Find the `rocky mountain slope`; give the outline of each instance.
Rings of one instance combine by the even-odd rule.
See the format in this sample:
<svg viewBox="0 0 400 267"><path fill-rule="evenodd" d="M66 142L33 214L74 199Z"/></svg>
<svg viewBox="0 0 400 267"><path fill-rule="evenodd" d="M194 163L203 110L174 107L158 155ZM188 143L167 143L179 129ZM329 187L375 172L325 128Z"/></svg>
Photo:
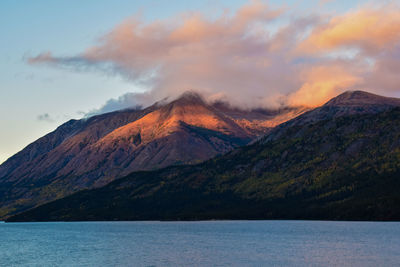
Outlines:
<svg viewBox="0 0 400 267"><path fill-rule="evenodd" d="M102 186L113 180L138 170L153 170L171 165L197 163L244 145L270 130L273 126L292 118L305 111L305 108L289 108L278 110L241 110L222 103L209 104L195 93L187 93L169 103L158 103L141 110L125 110L104 114L81 120L72 120L62 125L53 132L39 139L9 159L0 166L0 217L8 215L69 194L82 189Z"/></svg>
<svg viewBox="0 0 400 267"><path fill-rule="evenodd" d="M400 220L400 107L400 100L385 98L363 92L347 92L330 101L322 107L313 110L277 127L256 143L238 149L200 164L170 167L156 171L134 172L125 177L100 188L82 191L10 218L9 221L86 220L156 220L229 219L323 219L346 220Z"/></svg>

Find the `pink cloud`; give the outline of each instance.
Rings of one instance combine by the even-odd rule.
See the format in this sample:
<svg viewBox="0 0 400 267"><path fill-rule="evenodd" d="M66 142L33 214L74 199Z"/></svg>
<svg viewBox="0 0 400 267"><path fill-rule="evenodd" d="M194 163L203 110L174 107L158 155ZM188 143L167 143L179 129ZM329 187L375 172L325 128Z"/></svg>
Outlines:
<svg viewBox="0 0 400 267"><path fill-rule="evenodd" d="M212 21L199 13L187 13L169 20L146 23L135 17L122 22L96 44L79 55L71 57L54 57L48 52L29 59L29 63L48 63L75 68L98 69L120 74L145 87L147 91L144 95L134 94L121 98L126 106L127 100L138 99L132 105L142 104L147 105L157 100L167 97L175 97L188 90L197 90L210 99L224 98L233 104L248 107L262 106L275 107L283 104L316 106L343 91L362 88L381 93L389 93L395 91L399 79L394 74L398 72L400 65L389 55L399 55L400 25L400 10L396 5L366 6L339 16L333 16L326 22L316 15L289 18L284 9L274 9L260 1L252 1L233 14L225 13ZM349 48L356 49L357 53L349 58L344 58L341 54L335 55L331 52L337 50L342 51ZM289 23L276 25L282 18L289 19ZM110 101L115 107L119 101Z"/></svg>

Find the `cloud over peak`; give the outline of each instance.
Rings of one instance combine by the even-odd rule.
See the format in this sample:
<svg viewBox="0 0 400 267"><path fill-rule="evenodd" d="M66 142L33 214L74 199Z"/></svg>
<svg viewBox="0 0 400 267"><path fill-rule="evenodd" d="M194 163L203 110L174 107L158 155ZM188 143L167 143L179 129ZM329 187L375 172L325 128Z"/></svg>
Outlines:
<svg viewBox="0 0 400 267"><path fill-rule="evenodd" d="M202 14L193 12L183 14L169 20L144 23L137 17L129 18L100 39L98 43L80 54L70 57L57 57L48 52L29 59L30 64L45 63L80 70L99 70L103 72L121 75L147 89L146 93L132 93L108 102L103 108L104 110L117 108L119 103L123 106L149 105L153 102L166 97L175 97L188 90L197 90L209 99L224 98L233 104L247 107L262 106L275 107L281 105L319 105L342 91L361 88L380 93L392 93L400 79L390 73L398 73L399 64L391 59L393 55L398 56L400 43L400 8L395 4L378 5L368 5L341 15L333 15L327 19L318 14L294 16L288 14L284 8L272 8L261 1L252 1L233 14L226 12L212 20Z"/></svg>

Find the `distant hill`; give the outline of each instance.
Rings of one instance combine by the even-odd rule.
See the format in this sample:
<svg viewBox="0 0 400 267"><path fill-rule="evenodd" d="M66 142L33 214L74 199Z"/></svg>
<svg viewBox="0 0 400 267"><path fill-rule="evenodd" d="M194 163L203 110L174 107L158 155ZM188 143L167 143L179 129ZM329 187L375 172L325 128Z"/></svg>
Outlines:
<svg viewBox="0 0 400 267"><path fill-rule="evenodd" d="M284 108L277 110L243 110L231 107L225 103L207 103L199 94L188 92L177 99L166 103L156 103L148 108L117 111L79 120L71 120L59 127L54 131L32 143L0 165L0 218L67 195L86 188L99 187L134 171L151 170L173 165L198 163L246 144L263 135L275 126L304 112L307 108Z"/></svg>
<svg viewBox="0 0 400 267"><path fill-rule="evenodd" d="M82 191L9 218L10 221L93 220L187 220L210 219L307 219L330 220L400 220L400 111L398 99L386 98L363 92L357 91L342 94L321 107L305 113L296 118L278 126L254 144L236 149L226 154L196 165L175 166L155 171L134 172L101 188Z"/></svg>

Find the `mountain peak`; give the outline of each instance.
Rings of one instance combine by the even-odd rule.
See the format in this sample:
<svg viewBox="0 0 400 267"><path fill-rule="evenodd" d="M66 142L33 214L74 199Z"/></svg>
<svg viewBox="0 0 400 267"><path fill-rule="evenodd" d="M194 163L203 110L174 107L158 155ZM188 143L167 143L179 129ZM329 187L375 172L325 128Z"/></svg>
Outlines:
<svg viewBox="0 0 400 267"><path fill-rule="evenodd" d="M180 103L187 104L185 103L192 104L205 104L205 100L204 99L199 93L192 91L186 91L173 101L170 103Z"/></svg>
<svg viewBox="0 0 400 267"><path fill-rule="evenodd" d="M391 98L378 95L363 91L357 90L359 91L347 91L328 101L324 106L363 106L376 105L399 106L400 104L400 99L396 98Z"/></svg>

